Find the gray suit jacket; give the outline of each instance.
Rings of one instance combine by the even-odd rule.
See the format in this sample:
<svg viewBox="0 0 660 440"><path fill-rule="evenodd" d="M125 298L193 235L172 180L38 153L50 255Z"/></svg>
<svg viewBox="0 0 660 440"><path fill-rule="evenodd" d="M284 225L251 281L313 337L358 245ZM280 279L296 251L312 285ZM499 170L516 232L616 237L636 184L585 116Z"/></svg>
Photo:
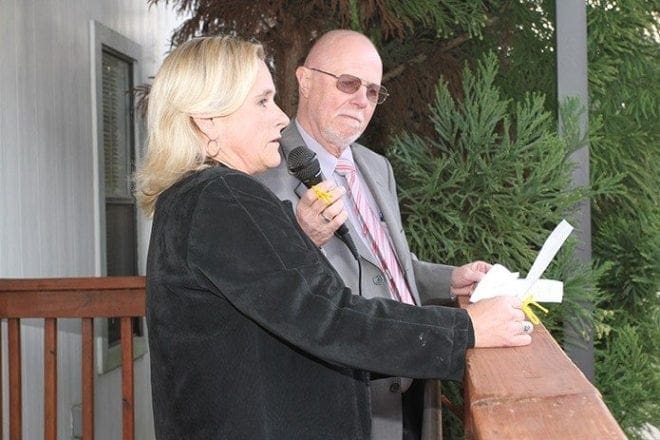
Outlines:
<svg viewBox="0 0 660 440"><path fill-rule="evenodd" d="M354 159L382 214L381 218L391 238L403 272L415 301L419 306L432 299L450 299L449 284L453 267L420 261L411 253L404 233L392 167L386 158L355 142L351 146ZM410 379L395 377L371 381L372 411L372 439L377 440L402 440L401 393L407 390L411 383ZM269 187L281 200L290 200L295 208L301 194L307 189L298 179L288 173L286 159L292 149L305 144L293 121L282 133L281 146L283 158L279 166L255 177ZM347 225L360 255L362 270L361 295L367 298L379 297L391 298L385 277L378 264L358 236L356 228L349 221ZM322 249L331 263L354 294L360 293L358 265L346 245L334 236Z"/></svg>

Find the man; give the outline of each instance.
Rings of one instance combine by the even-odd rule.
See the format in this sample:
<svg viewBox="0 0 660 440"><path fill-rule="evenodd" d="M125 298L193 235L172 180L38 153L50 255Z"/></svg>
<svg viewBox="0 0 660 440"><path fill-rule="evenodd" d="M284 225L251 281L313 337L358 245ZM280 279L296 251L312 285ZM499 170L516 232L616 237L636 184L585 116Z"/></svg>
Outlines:
<svg viewBox="0 0 660 440"><path fill-rule="evenodd" d="M366 128L376 108L388 95L381 85L382 63L375 46L363 35L352 31L336 30L321 36L296 72L299 88L299 104L296 118L282 133L281 145L284 157L280 166L258 177L282 199L289 199L296 207L296 217L302 228L321 249L352 291L365 297L385 297L420 306L431 299L449 299L455 295L468 295L491 266L485 262L475 262L458 268L419 261L411 253L403 230L392 167L385 158L355 142ZM400 440L404 438L418 438L420 427L414 422L402 422L409 419L404 407L421 399L404 394L411 386L412 380L404 378L372 379L372 439L377 440ZM322 200L287 171L286 158L291 150L303 144L316 153L325 180L320 187L328 192L328 199ZM359 265L346 245L333 234L345 221L359 254Z"/></svg>

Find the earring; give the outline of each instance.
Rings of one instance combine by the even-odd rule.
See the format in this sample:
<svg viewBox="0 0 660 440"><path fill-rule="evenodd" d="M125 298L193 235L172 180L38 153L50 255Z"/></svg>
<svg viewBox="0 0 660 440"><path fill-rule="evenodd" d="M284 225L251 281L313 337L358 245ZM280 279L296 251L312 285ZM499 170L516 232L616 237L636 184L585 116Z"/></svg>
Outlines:
<svg viewBox="0 0 660 440"><path fill-rule="evenodd" d="M215 158L219 153L220 151L220 147L216 139L209 139L208 143L207 144L206 153L207 157L211 158ZM215 144L215 153L211 154L210 153L211 149L210 148L211 143Z"/></svg>

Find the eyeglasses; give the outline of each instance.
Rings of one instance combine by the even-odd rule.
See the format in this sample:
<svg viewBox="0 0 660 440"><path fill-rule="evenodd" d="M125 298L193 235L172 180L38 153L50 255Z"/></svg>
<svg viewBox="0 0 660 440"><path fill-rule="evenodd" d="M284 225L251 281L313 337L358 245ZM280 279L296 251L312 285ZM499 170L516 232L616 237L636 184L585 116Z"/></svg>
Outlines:
<svg viewBox="0 0 660 440"><path fill-rule="evenodd" d="M337 79L336 86L338 90L348 94L354 94L361 86L365 87L367 91L366 96L372 103L381 104L386 100L389 95L387 89L383 86L372 83L365 82L361 79L355 76L347 74L336 75L316 68L308 67L311 70L331 76Z"/></svg>

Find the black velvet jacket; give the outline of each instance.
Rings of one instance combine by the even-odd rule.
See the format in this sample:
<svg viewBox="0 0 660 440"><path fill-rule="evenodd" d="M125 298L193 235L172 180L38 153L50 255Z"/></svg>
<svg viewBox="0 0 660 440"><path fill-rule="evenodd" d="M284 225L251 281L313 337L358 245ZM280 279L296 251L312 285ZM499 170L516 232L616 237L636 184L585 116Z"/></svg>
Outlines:
<svg viewBox="0 0 660 440"><path fill-rule="evenodd" d="M465 350L474 344L474 335L470 320L465 310L439 307L415 307L384 299L367 300L352 294L315 246L299 228L289 203L278 200L269 190L248 175L222 166L191 174L159 196L153 223L147 270L147 307L155 429L158 440L207 439L285 439L370 439L369 374L461 380L463 374Z"/></svg>

